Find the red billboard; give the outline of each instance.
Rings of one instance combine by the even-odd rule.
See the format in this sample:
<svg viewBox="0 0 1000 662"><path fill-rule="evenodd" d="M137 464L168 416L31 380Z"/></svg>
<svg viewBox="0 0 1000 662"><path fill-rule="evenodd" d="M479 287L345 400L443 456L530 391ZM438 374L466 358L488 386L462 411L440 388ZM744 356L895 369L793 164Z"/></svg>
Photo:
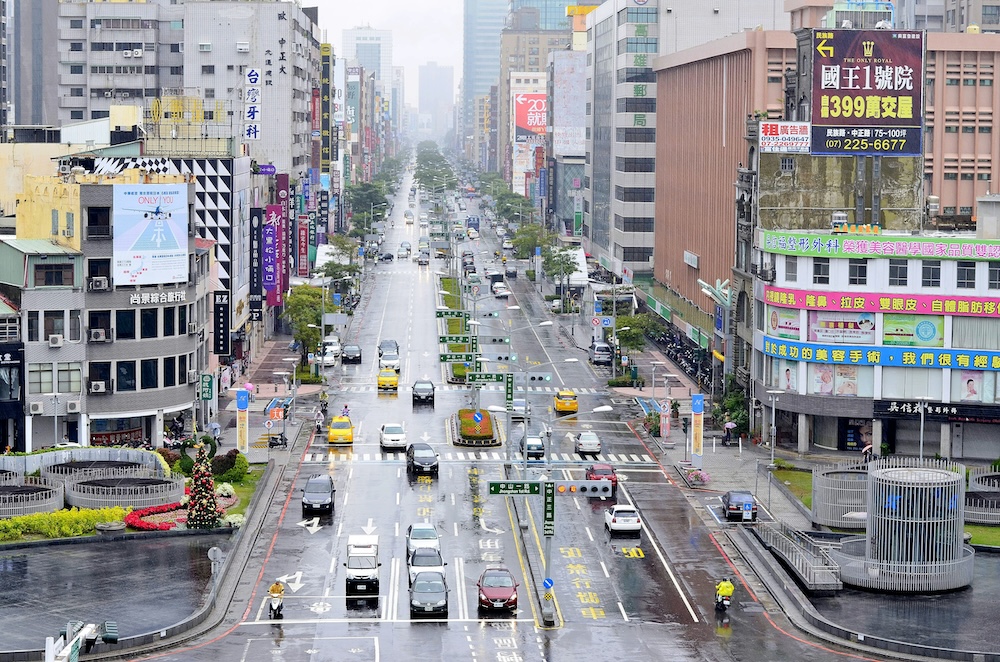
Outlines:
<svg viewBox="0 0 1000 662"><path fill-rule="evenodd" d="M832 30L814 29L812 35L813 60L812 117L812 153L820 155L877 155L920 156L922 152L923 33L919 31L891 30Z"/></svg>
<svg viewBox="0 0 1000 662"><path fill-rule="evenodd" d="M514 142L543 142L546 131L547 113L547 97L545 93L535 94L529 94L515 93L514 98L515 135Z"/></svg>
<svg viewBox="0 0 1000 662"><path fill-rule="evenodd" d="M308 215L298 215L297 220L297 242L298 248L296 261L297 265L297 275L302 278L309 276L309 219Z"/></svg>

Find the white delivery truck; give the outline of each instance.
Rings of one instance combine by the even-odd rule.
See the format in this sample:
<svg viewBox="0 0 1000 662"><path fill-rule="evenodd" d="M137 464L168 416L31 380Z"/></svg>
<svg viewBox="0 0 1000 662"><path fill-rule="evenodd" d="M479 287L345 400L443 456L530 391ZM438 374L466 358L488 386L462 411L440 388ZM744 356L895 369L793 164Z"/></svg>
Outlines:
<svg viewBox="0 0 1000 662"><path fill-rule="evenodd" d="M379 589L379 580L378 535L349 535L347 546L347 561L343 564L346 568L346 596L369 595L378 595Z"/></svg>

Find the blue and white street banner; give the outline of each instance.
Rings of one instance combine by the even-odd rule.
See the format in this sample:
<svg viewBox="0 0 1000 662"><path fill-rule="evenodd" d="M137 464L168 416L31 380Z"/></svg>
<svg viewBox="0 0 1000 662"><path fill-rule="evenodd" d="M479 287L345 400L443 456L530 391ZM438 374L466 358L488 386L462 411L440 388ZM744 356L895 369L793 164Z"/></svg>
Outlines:
<svg viewBox="0 0 1000 662"><path fill-rule="evenodd" d="M704 414L704 394L693 394L692 397L692 464L701 470L704 449L703 448Z"/></svg>

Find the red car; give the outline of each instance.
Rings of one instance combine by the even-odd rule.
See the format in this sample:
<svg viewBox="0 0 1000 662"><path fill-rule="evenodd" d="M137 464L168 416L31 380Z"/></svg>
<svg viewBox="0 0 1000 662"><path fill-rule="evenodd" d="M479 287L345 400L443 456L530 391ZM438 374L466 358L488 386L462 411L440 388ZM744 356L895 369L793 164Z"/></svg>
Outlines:
<svg viewBox="0 0 1000 662"><path fill-rule="evenodd" d="M507 569L499 567L492 567L485 570L482 574L477 584L478 590L478 608L480 612L492 610L515 612L517 608L517 589L518 585L513 576Z"/></svg>
<svg viewBox="0 0 1000 662"><path fill-rule="evenodd" d="M610 464L592 464L586 469L585 476L585 480L610 480L612 484L612 493L616 491L618 481L616 471Z"/></svg>

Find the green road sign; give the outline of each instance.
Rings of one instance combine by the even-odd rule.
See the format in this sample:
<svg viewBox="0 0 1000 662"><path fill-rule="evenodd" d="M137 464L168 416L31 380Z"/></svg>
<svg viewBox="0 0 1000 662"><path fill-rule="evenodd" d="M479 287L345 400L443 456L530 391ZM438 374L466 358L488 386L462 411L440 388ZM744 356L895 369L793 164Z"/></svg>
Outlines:
<svg viewBox="0 0 1000 662"><path fill-rule="evenodd" d="M439 343L455 343L468 344L470 341L470 336L466 335L443 335L439 337Z"/></svg>
<svg viewBox="0 0 1000 662"><path fill-rule="evenodd" d="M502 495L506 496L515 495L537 495L541 493L541 483L538 481L489 481L489 493L492 495Z"/></svg>
<svg viewBox="0 0 1000 662"><path fill-rule="evenodd" d="M475 354L469 353L443 353L439 355L439 360L442 362L472 362L475 358Z"/></svg>
<svg viewBox="0 0 1000 662"><path fill-rule="evenodd" d="M552 481L545 481L543 517L543 535L549 537L554 536L554 528L555 486Z"/></svg>
<svg viewBox="0 0 1000 662"><path fill-rule="evenodd" d="M494 383L499 383L504 381L505 374L501 373L466 373L466 377L467 383L471 384Z"/></svg>
<svg viewBox="0 0 1000 662"><path fill-rule="evenodd" d="M200 375L199 388L200 400L205 401L211 401L213 398L213 375L203 374Z"/></svg>
<svg viewBox="0 0 1000 662"><path fill-rule="evenodd" d="M505 405L506 409L511 410L513 405L514 391L514 373L509 373L505 373Z"/></svg>
<svg viewBox="0 0 1000 662"><path fill-rule="evenodd" d="M468 318L469 313L465 311L457 310L436 310L436 318Z"/></svg>

